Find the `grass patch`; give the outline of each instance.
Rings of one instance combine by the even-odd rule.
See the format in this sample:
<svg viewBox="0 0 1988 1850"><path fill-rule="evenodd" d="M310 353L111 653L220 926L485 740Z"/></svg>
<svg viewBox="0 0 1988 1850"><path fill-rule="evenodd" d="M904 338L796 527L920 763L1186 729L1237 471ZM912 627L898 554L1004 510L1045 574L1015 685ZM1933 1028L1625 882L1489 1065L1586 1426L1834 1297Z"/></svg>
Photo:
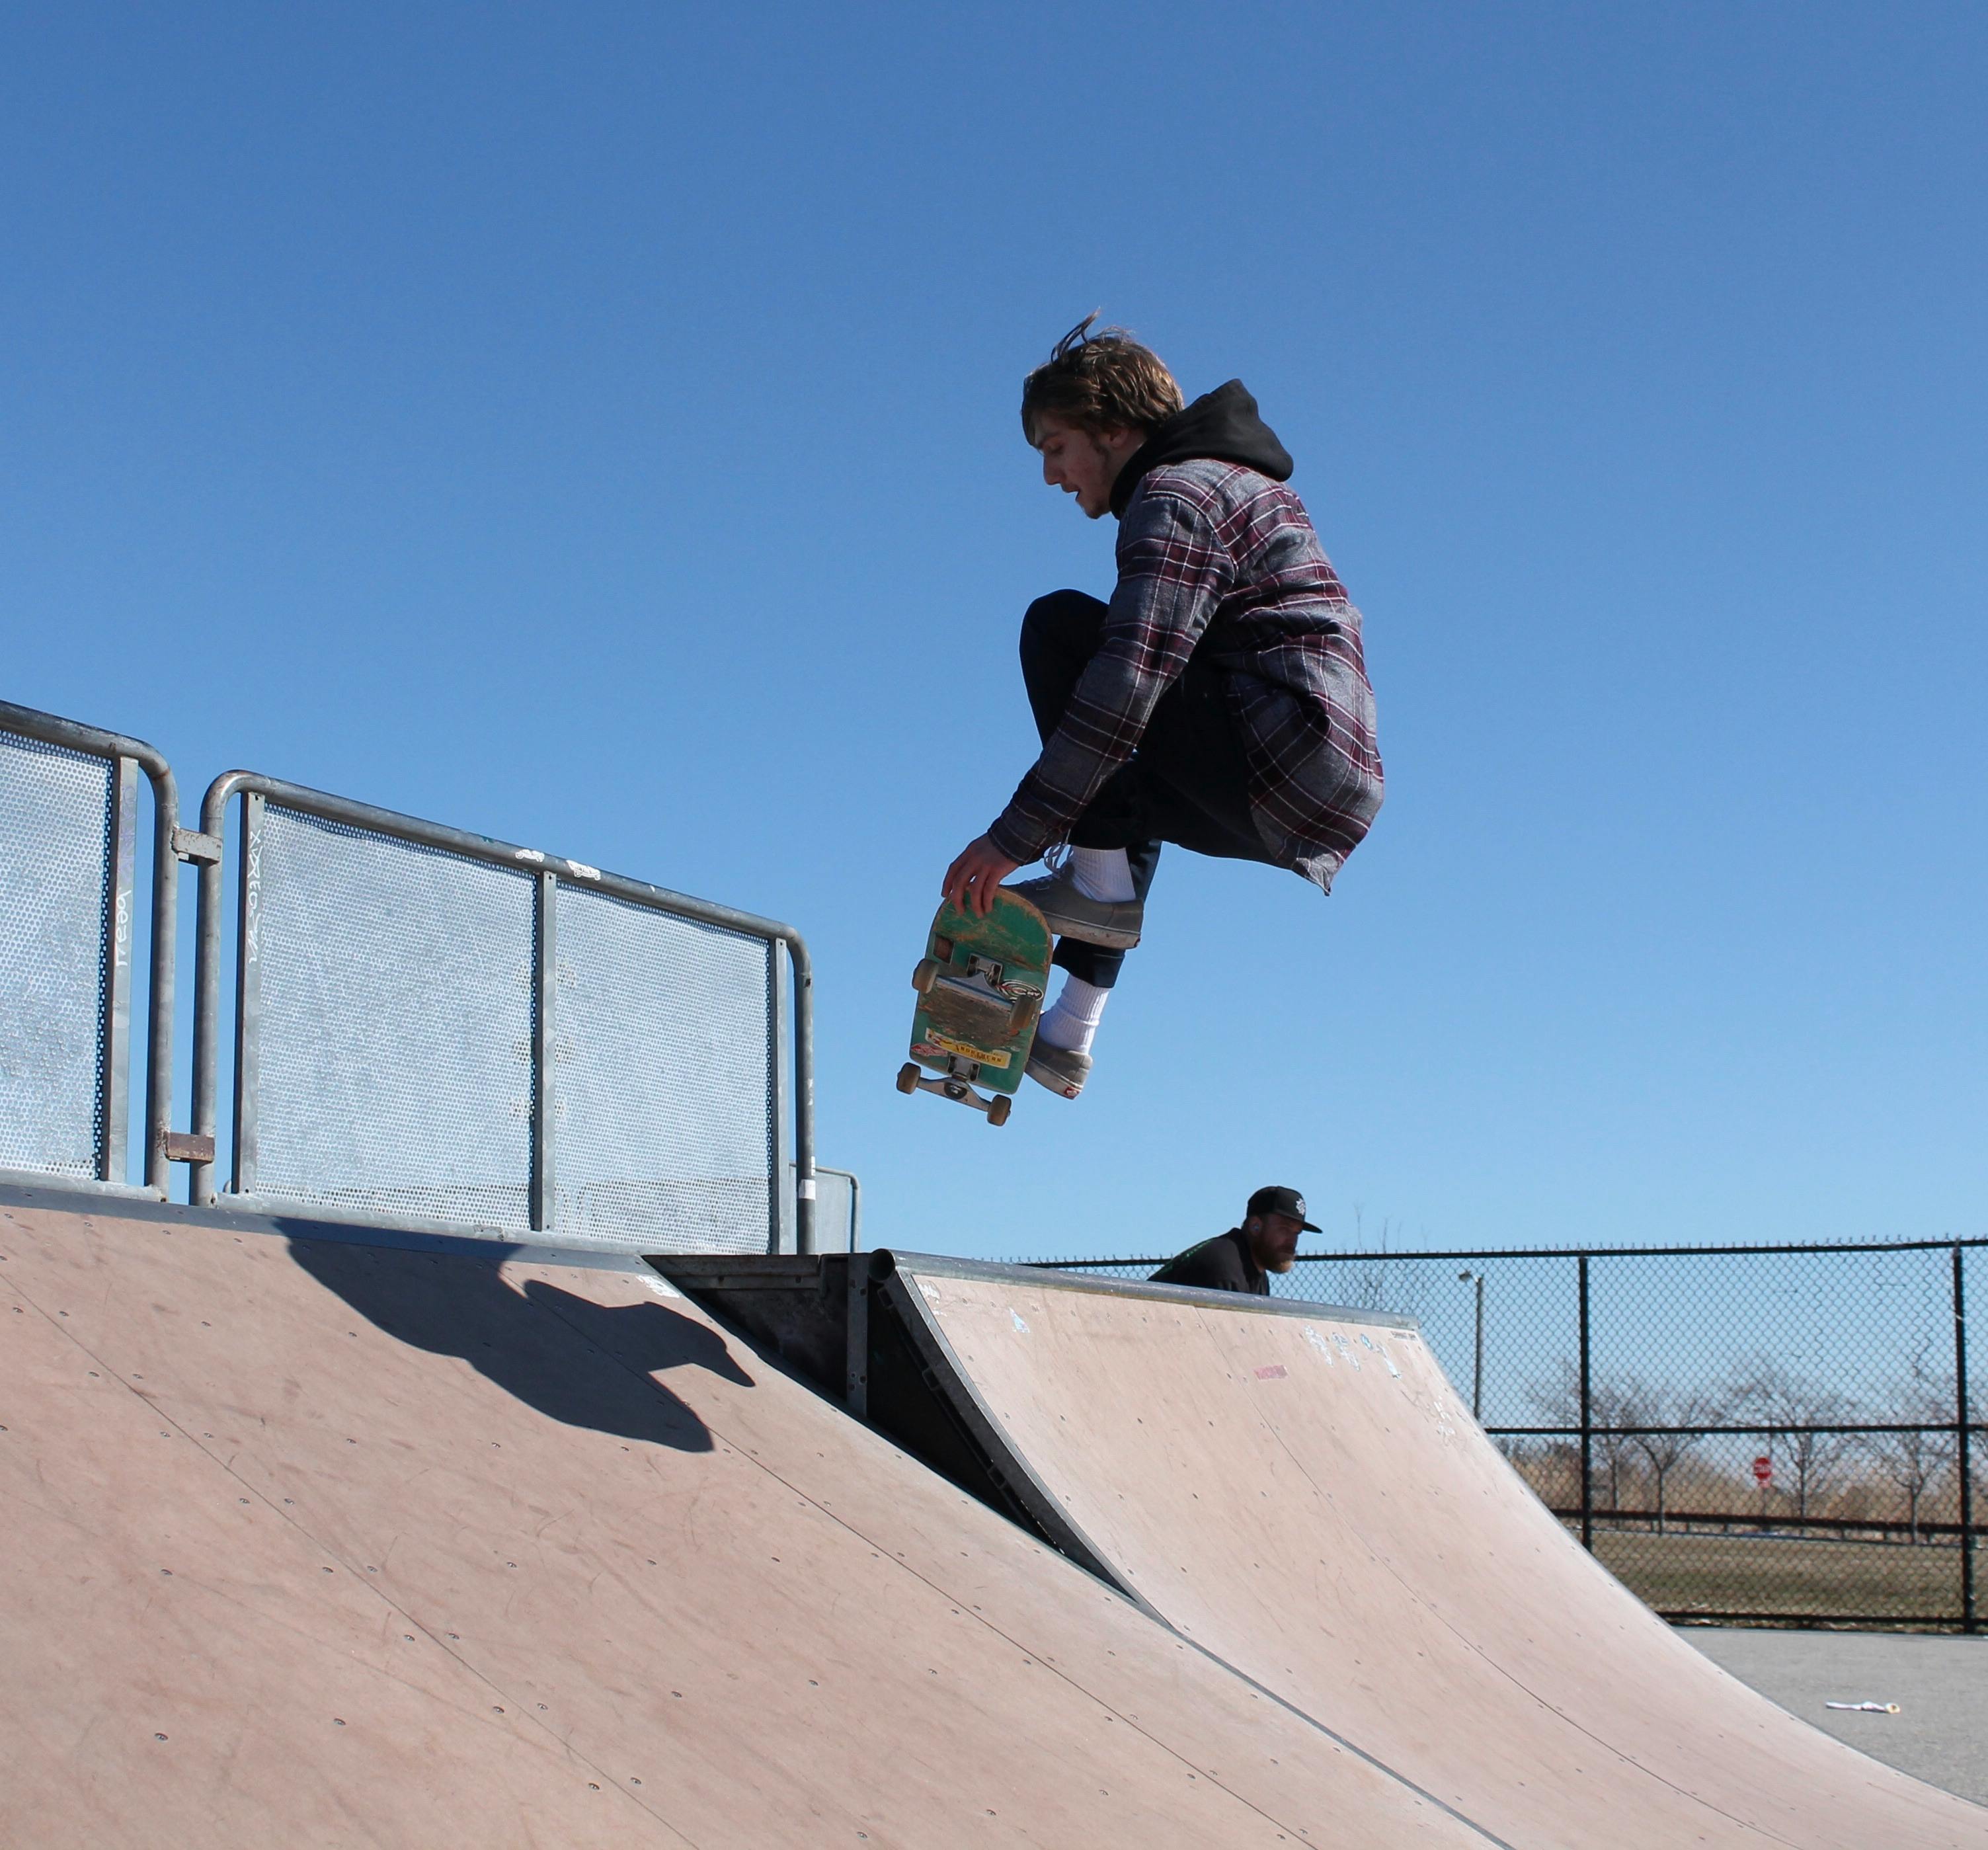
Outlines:
<svg viewBox="0 0 1988 1850"><path fill-rule="evenodd" d="M1750 1534L1712 1534L1598 1528L1594 1537L1597 1557L1646 1604L1669 1616L1687 1618L1695 1613L1832 1620L1962 1622L1961 1553L1957 1547Z"/></svg>

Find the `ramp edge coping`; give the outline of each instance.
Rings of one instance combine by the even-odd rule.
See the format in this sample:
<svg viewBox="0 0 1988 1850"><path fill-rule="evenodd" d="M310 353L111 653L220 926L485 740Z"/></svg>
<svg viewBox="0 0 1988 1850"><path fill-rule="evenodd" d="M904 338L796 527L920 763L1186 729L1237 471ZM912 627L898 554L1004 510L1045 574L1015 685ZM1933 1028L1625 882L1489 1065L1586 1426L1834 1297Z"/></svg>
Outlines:
<svg viewBox="0 0 1988 1850"><path fill-rule="evenodd" d="M1119 1280L1086 1273L1061 1272L1051 1267L979 1261L884 1247L871 1249L871 1278L880 1281L894 1270L914 1275L1007 1284L1036 1289L1050 1287L1107 1296L1178 1303L1248 1314L1327 1319L1420 1334L1418 1321L1406 1316L1313 1300Z"/></svg>
<svg viewBox="0 0 1988 1850"><path fill-rule="evenodd" d="M0 1173L0 1206L40 1209L80 1218L95 1217L276 1238L315 1240L439 1254L489 1263L523 1263L656 1276L653 1269L639 1253L520 1237L508 1230L433 1223L429 1230L383 1227L360 1215L343 1215L334 1209L270 1207L259 1210L162 1201L154 1197L40 1183L29 1185Z"/></svg>

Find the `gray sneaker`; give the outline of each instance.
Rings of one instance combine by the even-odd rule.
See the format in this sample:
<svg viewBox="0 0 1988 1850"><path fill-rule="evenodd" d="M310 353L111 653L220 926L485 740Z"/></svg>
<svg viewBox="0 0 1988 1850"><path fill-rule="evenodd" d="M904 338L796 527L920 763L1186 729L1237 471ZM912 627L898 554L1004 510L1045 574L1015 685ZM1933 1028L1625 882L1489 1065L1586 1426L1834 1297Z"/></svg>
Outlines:
<svg viewBox="0 0 1988 1850"><path fill-rule="evenodd" d="M1079 1095L1094 1064L1090 1054L1057 1047L1044 1041L1038 1033L1025 1070L1027 1076L1066 1098L1074 1099Z"/></svg>
<svg viewBox="0 0 1988 1850"><path fill-rule="evenodd" d="M1047 874L1006 885L1002 889L1026 898L1042 912L1053 933L1106 949L1129 949L1138 945L1143 924L1144 901L1112 902L1090 899L1078 891L1067 865Z"/></svg>

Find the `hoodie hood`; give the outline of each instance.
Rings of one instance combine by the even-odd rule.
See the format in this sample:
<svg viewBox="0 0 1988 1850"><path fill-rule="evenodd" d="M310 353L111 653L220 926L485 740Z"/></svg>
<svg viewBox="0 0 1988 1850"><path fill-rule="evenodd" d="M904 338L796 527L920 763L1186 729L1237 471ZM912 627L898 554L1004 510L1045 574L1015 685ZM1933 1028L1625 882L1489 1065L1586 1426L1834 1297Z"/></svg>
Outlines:
<svg viewBox="0 0 1988 1850"><path fill-rule="evenodd" d="M1293 472L1293 460L1259 414L1256 402L1239 380L1232 380L1195 400L1155 428L1144 445L1129 458L1114 483L1110 506L1113 515L1121 516L1144 475L1157 467L1193 460L1215 460L1245 466L1280 482L1287 480Z"/></svg>

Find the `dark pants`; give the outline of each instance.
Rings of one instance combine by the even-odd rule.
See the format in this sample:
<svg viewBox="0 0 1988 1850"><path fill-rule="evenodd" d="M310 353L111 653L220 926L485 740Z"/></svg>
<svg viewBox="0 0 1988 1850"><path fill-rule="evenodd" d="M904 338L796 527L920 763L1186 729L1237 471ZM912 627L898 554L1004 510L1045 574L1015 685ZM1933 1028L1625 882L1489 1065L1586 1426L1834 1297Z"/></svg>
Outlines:
<svg viewBox="0 0 1988 1850"><path fill-rule="evenodd" d="M1213 857L1270 861L1250 814L1244 746L1228 698L1226 675L1196 655L1158 702L1134 757L1113 774L1071 828L1070 841L1077 847L1126 849L1136 897L1146 898L1165 841ZM1019 649L1024 678L1038 731L1046 742L1057 729L1083 671L1100 643L1107 604L1092 596L1067 589L1038 599L1026 610ZM1080 979L1104 989L1114 986L1126 953L1065 938L1058 941L1053 962Z"/></svg>

